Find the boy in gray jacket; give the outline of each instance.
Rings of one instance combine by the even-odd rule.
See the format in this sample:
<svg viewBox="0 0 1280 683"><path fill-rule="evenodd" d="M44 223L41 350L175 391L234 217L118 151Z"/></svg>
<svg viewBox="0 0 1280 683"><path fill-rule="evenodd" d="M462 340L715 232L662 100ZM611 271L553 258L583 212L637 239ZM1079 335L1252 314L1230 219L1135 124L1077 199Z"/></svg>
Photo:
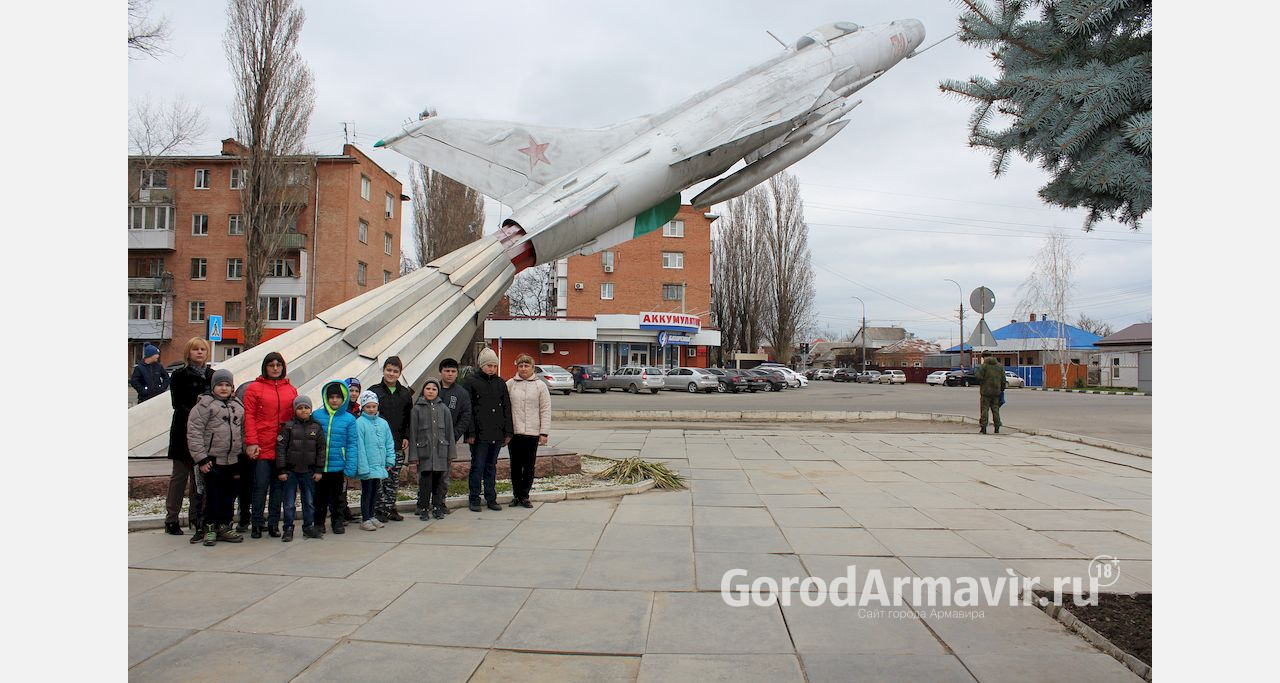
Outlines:
<svg viewBox="0 0 1280 683"><path fill-rule="evenodd" d="M417 463L419 487L419 498L423 506L419 519L428 520L428 508L436 519L443 519L448 483L450 462L456 455L456 441L453 429L453 417L450 410L439 398L439 379L429 377L424 383L421 395L414 402L410 416L408 463Z"/></svg>
<svg viewBox="0 0 1280 683"><path fill-rule="evenodd" d="M244 538L231 527L233 505L237 490L238 456L243 448L245 411L242 403L234 395L234 381L232 373L226 369L213 372L210 391L200 396L188 416L187 429L187 445L195 464L203 475L205 494L204 520L205 524L204 546L213 546L218 541L240 543Z"/></svg>

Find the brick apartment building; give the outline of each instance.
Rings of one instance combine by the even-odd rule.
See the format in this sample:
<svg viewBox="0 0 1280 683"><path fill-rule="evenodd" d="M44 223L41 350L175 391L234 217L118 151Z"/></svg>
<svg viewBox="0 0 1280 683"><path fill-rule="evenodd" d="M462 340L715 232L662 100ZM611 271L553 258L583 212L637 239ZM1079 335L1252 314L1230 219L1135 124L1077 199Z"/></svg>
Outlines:
<svg viewBox="0 0 1280 683"><path fill-rule="evenodd" d="M241 145L232 139L223 140L221 155L163 157L145 164L140 157L130 157L128 240L128 365L138 362L145 342L159 345L163 364L180 362L184 343L191 337L206 337L208 315L224 315L223 342L217 345L215 362L239 353L242 343L246 227L241 219ZM272 338L313 318L315 314L392 280L399 276L401 207L402 183L349 143L337 155L321 155L305 160L311 166L295 197L303 205L296 223L285 238L285 252L272 264L273 274L263 282L259 299L267 318L263 339Z"/></svg>
<svg viewBox="0 0 1280 683"><path fill-rule="evenodd" d="M708 367L708 358L719 345L719 331L705 328L710 322L711 282L711 225L716 217L688 205L681 205L675 217L660 229L593 255L570 257L556 263L556 320L489 320L484 333L494 350L501 350L503 377L515 374L510 362L521 353L528 353L539 362L561 365L596 363L611 371L625 364L649 364L663 366ZM647 314L684 314L692 319L652 316Z"/></svg>

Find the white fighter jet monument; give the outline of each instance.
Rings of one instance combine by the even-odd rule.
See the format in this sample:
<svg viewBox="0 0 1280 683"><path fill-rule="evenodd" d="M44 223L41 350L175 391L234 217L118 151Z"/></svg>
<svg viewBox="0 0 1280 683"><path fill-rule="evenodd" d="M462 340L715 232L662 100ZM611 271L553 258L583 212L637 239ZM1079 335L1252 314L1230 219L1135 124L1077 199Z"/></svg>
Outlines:
<svg viewBox="0 0 1280 683"><path fill-rule="evenodd" d="M404 381L416 388L444 356L457 357L521 269L577 254L591 254L653 231L676 216L682 190L725 173L742 160L745 165L692 198L693 205L705 207L737 197L818 149L850 122L843 117L862 102L850 97L918 49L926 32L918 19L903 19L870 27L838 21L807 33L777 55L662 112L599 129L568 129L508 122L431 117L411 124L374 145L395 150L514 209L496 232L390 283L316 315L313 320L217 365L232 371L239 383L257 376L265 353L278 350L288 361L288 376L301 393L316 397L325 381L355 376L366 386L378 382L384 358L397 354L405 364ZM156 399L129 409L129 456L148 457L165 452L172 412L169 402Z"/></svg>

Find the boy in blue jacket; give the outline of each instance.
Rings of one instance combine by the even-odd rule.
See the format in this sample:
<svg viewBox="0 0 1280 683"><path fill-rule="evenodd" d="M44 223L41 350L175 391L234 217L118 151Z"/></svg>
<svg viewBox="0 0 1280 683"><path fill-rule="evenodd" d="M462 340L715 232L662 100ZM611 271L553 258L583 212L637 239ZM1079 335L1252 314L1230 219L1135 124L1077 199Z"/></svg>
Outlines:
<svg viewBox="0 0 1280 683"><path fill-rule="evenodd" d="M315 488L315 524L322 534L325 530L326 513L332 517L332 530L334 534L345 534L347 502L344 472L348 460L356 458L358 443L355 417L347 411L348 389L344 381L334 380L325 384L322 390L324 401L322 409L317 417L324 427L326 436L327 456L321 471L321 477Z"/></svg>

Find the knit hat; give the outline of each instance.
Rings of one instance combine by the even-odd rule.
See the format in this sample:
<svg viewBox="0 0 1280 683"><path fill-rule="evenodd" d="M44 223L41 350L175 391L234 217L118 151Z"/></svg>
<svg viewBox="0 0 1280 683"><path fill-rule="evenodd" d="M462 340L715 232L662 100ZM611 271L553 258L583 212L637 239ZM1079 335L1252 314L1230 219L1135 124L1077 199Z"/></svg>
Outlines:
<svg viewBox="0 0 1280 683"><path fill-rule="evenodd" d="M477 365L481 367L491 363L496 365L498 362L497 354L490 348L483 349L478 356Z"/></svg>
<svg viewBox="0 0 1280 683"><path fill-rule="evenodd" d="M428 384L432 384L436 386L437 392L439 392L441 388L441 384L439 379L435 377L429 377L424 380L423 389L424 391Z"/></svg>
<svg viewBox="0 0 1280 683"><path fill-rule="evenodd" d="M379 400L376 394L370 390L366 390L359 395L359 403L362 408L369 403L379 404Z"/></svg>
<svg viewBox="0 0 1280 683"><path fill-rule="evenodd" d="M213 373L210 385L212 387L222 383L226 383L234 387L235 386L233 374L230 370L224 369L219 369Z"/></svg>
<svg viewBox="0 0 1280 683"><path fill-rule="evenodd" d="M359 379L355 377L349 377L343 381L349 390L356 388L356 389L361 388L362 385Z"/></svg>
<svg viewBox="0 0 1280 683"><path fill-rule="evenodd" d="M312 401L308 396L299 394L293 401L293 409L296 410L300 406L305 406L312 409Z"/></svg>
<svg viewBox="0 0 1280 683"><path fill-rule="evenodd" d="M149 343L144 345L143 358L147 358L159 354L160 350L154 345Z"/></svg>

